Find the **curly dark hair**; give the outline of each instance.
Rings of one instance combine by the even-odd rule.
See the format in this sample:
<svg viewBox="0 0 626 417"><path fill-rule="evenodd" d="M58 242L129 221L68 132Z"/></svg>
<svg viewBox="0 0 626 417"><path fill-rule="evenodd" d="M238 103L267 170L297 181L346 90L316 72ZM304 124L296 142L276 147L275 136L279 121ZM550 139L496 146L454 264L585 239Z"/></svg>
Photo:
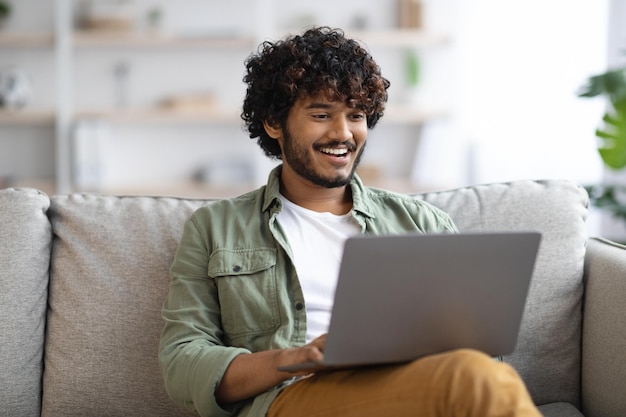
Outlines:
<svg viewBox="0 0 626 417"><path fill-rule="evenodd" d="M281 152L277 141L268 136L263 126L264 120L275 126L284 127L290 109L298 99L313 96L323 92L331 100L344 100L348 106L365 111L368 128L373 128L383 114L388 95L389 81L381 75L380 68L369 53L357 41L346 38L342 30L325 27L315 27L305 31L302 35L291 36L276 42L267 41L261 44L257 54L252 54L246 61L246 73L243 80L248 86L241 115L251 138L258 138L257 142L269 157L281 159Z"/></svg>

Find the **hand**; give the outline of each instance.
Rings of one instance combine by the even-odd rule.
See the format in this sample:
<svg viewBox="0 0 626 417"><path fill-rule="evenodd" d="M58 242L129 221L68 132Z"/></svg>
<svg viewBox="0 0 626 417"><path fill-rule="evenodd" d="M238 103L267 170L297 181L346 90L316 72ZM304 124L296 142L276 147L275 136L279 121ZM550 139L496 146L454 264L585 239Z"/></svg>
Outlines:
<svg viewBox="0 0 626 417"><path fill-rule="evenodd" d="M308 344L298 348L285 349L281 357L278 367L302 364L309 362L318 362L322 360L327 335L325 334L318 337ZM296 372L287 372L293 376L297 376L308 375L314 371L314 367L309 368L304 368Z"/></svg>
<svg viewBox="0 0 626 417"><path fill-rule="evenodd" d="M322 360L325 343L327 335L322 335L308 344L298 348L278 349L238 355L232 360L215 392L216 399L221 404L226 404L250 398L296 376L303 376L311 374L313 369L306 369L296 372L279 371L278 367Z"/></svg>

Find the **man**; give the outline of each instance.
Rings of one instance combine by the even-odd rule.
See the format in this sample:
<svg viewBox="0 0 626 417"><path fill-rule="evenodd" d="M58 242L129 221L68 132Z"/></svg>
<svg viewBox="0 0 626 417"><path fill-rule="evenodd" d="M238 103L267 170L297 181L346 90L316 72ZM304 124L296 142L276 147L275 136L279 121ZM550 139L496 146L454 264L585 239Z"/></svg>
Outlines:
<svg viewBox="0 0 626 417"><path fill-rule="evenodd" d="M321 359L343 243L350 236L369 233L455 232L455 226L446 214L428 204L403 195L365 187L354 173L366 143L367 134L383 114L389 84L370 55L355 41L345 38L341 31L317 27L275 43L265 42L259 52L247 59L245 81L248 87L242 114L249 131L267 155L283 162L270 173L267 185L243 196L213 203L196 211L186 224L170 273L172 278L169 294L163 308L165 324L160 343L160 360L168 393L182 406L204 416L296 417L301 416L540 416L519 377L511 367L476 351L462 350L433 355L405 364L316 373L307 370L296 373L280 372L277 367Z"/></svg>

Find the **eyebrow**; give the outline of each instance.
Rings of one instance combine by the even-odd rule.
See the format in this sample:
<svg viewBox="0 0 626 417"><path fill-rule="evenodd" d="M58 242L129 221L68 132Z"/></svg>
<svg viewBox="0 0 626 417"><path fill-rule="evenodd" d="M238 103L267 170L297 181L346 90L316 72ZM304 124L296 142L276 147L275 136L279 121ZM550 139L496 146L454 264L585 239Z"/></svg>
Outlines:
<svg viewBox="0 0 626 417"><path fill-rule="evenodd" d="M331 103L323 102L311 102L304 107L305 110L312 109L331 109L337 106L336 102L329 102ZM362 111L364 110L358 107L350 107L350 109L357 111Z"/></svg>
<svg viewBox="0 0 626 417"><path fill-rule="evenodd" d="M332 104L321 102L312 102L306 106L305 109L318 109L316 108L325 109L332 108L333 106Z"/></svg>

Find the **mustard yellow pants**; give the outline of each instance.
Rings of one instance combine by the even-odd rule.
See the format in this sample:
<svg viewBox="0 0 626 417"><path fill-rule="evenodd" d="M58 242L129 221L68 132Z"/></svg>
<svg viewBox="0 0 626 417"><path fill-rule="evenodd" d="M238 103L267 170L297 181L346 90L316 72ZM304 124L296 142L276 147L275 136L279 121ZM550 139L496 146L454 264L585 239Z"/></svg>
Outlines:
<svg viewBox="0 0 626 417"><path fill-rule="evenodd" d="M268 412L267 417L383 417L434 416L446 417L461 416L468 417L541 416L520 377L510 365L496 361L483 353L471 350L458 350L452 352L424 357L407 364L352 369L318 373L298 381L285 388L272 404Z"/></svg>

